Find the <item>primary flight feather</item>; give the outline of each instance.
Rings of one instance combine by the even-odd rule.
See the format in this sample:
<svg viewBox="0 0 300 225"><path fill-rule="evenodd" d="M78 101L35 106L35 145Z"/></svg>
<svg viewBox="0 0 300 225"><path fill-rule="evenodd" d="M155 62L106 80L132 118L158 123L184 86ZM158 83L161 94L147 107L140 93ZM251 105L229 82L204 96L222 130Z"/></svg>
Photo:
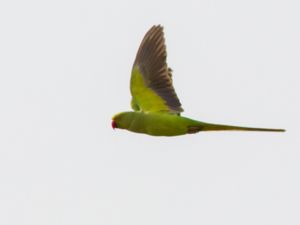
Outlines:
<svg viewBox="0 0 300 225"><path fill-rule="evenodd" d="M174 89L172 81L172 71L168 66L166 60L167 56L163 30L162 26L158 25L151 28L145 35L141 43L136 56L131 73L130 88L132 97L131 106L134 111L124 112L116 114L112 119L112 128L126 129L133 132L142 133L157 136L173 136L194 133L201 131L233 130L246 131L272 131L276 132L285 131L282 129L254 128L215 124L207 123L187 118L180 115L183 109Z"/></svg>

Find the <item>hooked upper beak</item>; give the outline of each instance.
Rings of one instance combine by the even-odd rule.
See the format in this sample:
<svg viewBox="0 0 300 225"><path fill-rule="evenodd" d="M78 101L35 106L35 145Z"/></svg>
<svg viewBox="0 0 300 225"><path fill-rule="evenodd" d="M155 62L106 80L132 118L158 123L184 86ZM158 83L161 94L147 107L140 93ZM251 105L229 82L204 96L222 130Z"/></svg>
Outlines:
<svg viewBox="0 0 300 225"><path fill-rule="evenodd" d="M117 128L117 125L115 121L113 119L111 125L113 129Z"/></svg>

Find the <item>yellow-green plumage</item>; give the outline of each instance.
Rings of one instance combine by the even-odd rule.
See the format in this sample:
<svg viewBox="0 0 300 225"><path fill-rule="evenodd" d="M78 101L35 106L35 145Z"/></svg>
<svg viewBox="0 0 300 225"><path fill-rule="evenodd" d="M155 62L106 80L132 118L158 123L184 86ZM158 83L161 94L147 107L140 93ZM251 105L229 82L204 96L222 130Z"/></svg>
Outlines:
<svg viewBox="0 0 300 225"><path fill-rule="evenodd" d="M171 136L187 134L189 125L198 125L199 122L173 114L154 112L145 113L141 112L124 112L114 116L113 119L114 121L118 121L117 125L120 128L126 129L130 131L139 133L143 133L156 136Z"/></svg>
<svg viewBox="0 0 300 225"><path fill-rule="evenodd" d="M255 128L233 126L207 123L180 116L180 114L183 110L180 102L174 89L172 81L172 70L167 66L166 59L166 49L162 26L153 26L145 35L139 48L132 70L130 84L130 90L132 95L131 106L134 111L130 112L124 112L114 115L112 124L113 128L125 129L134 132L147 134L157 136L174 136L195 133L201 131L234 130L245 131L285 131L282 129Z"/></svg>
<svg viewBox="0 0 300 225"><path fill-rule="evenodd" d="M133 107L138 107L135 109L138 109L142 108L144 112L145 111L151 111L156 112L165 111L169 111L169 109L165 104L164 100L160 97L152 90L148 87L146 85L143 78L141 73L139 70L138 66L134 66L132 72L130 84L131 88L131 92L132 96L136 96L132 98L132 103Z"/></svg>

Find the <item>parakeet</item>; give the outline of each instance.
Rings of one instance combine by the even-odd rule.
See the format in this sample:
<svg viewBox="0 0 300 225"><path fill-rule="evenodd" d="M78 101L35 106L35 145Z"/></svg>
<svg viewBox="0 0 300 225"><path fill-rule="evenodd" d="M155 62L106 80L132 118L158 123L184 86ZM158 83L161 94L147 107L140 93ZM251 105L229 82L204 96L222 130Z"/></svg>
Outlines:
<svg viewBox="0 0 300 225"><path fill-rule="evenodd" d="M246 131L268 131L281 132L285 129L253 128L226 125L207 123L184 117L180 115L183 111L183 109L172 84L172 71L168 66L166 60L167 56L164 35L162 26L158 25L152 27L145 35L140 45L132 68L130 84L130 89L132 97L131 102L131 106L134 111L122 112L115 115L112 119L112 127L115 128L125 129L133 132L142 133L155 136L172 136L196 133L200 131L221 131L225 130Z"/></svg>

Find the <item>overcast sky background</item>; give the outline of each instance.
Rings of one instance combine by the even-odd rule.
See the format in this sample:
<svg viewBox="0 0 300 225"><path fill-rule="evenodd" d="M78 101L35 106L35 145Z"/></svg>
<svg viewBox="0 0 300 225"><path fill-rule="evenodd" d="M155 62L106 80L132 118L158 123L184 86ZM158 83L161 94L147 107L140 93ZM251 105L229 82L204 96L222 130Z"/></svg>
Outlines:
<svg viewBox="0 0 300 225"><path fill-rule="evenodd" d="M299 105L300 89L300 26L299 1L256 0L252 1L222 0L178 1L75 1L62 0L46 1L0 1L0 224L9 225L175 225L221 224L232 225L300 224L300 109ZM131 67L138 47L146 31L154 24L162 24L165 28L169 65L174 71L174 86L185 110L183 115L207 122L288 129L286 133L214 132L168 138L164 137L154 137L111 129L111 117L117 112L130 110L129 80Z"/></svg>

